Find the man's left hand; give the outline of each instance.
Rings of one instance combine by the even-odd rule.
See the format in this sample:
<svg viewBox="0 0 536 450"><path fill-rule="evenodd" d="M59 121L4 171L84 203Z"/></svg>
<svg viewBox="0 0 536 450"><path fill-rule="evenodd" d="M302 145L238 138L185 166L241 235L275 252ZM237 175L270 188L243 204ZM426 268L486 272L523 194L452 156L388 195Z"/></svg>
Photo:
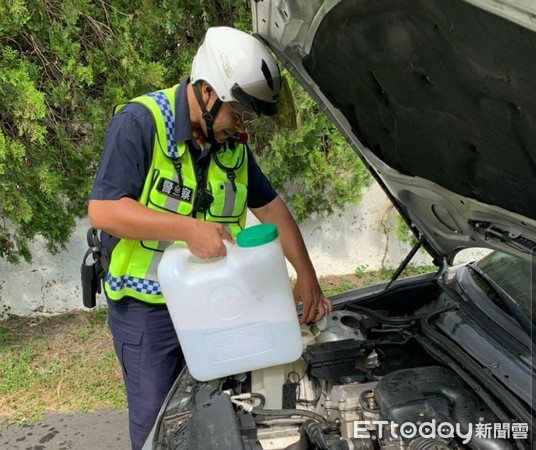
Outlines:
<svg viewBox="0 0 536 450"><path fill-rule="evenodd" d="M325 298L316 278L308 279L298 276L296 284L293 290L294 299L297 306L300 301L303 306L302 311L302 315L300 320L300 324L316 322L322 318L326 313L331 315L332 309L332 304L330 300Z"/></svg>

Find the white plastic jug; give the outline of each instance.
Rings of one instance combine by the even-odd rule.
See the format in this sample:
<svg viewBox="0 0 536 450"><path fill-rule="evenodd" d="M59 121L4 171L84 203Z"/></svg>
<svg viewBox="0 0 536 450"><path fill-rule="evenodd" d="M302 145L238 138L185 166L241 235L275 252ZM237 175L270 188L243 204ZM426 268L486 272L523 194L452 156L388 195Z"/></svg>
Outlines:
<svg viewBox="0 0 536 450"><path fill-rule="evenodd" d="M158 269L159 281L191 375L202 382L216 378L294 361L300 357L302 352L301 334L286 265L275 224L260 224L242 230L236 237L237 244L226 243L227 257L215 259L198 259L184 246L176 244L166 249Z"/></svg>

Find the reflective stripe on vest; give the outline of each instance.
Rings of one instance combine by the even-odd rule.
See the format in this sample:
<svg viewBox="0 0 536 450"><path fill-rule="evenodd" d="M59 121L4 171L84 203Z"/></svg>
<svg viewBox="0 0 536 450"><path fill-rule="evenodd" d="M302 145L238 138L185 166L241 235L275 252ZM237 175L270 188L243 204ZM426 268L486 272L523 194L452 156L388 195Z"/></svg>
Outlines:
<svg viewBox="0 0 536 450"><path fill-rule="evenodd" d="M158 106L164 122L165 130L166 150L169 157L173 159L179 158L178 151L174 141L175 120L171 105L169 101L163 92L155 92L146 95L153 98Z"/></svg>
<svg viewBox="0 0 536 450"><path fill-rule="evenodd" d="M202 214L193 212L193 203L197 190L197 184L193 161L185 142L174 142L175 121L174 112L175 87L136 98L133 102L141 103L151 111L155 124L155 134L152 160L139 202L151 209L163 212L194 216L201 220L220 222L234 236L245 226L247 190L247 153L244 145L239 145L234 149L224 147L212 155L207 172L207 188L213 195L214 201L206 212ZM137 241L121 239L112 252L110 268L106 278L105 289L109 298L117 301L127 295L149 303L165 304L158 281L157 269L165 248L172 244L171 242L148 241ZM189 199L176 195L171 195L164 189L159 190L159 186L173 186L183 192L182 186L192 191L193 197ZM183 184L179 186L179 177L171 160L178 158L182 164L181 173Z"/></svg>
<svg viewBox="0 0 536 450"><path fill-rule="evenodd" d="M109 272L106 277L106 281L112 291L120 291L125 287L130 288L136 291L144 294L155 295L161 295L161 292L159 283L151 280L138 278L133 277L126 275L119 277L112 277Z"/></svg>

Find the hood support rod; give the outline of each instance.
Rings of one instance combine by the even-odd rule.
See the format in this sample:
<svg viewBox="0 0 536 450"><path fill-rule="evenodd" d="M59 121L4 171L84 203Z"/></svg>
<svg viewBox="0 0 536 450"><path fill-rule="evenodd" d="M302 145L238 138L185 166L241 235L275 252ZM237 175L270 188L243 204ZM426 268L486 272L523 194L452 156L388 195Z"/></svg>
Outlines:
<svg viewBox="0 0 536 450"><path fill-rule="evenodd" d="M422 245L424 238L423 234L419 239L402 262L393 275L387 286L384 288L384 292L388 290L392 284L400 275L409 263L413 257Z"/></svg>

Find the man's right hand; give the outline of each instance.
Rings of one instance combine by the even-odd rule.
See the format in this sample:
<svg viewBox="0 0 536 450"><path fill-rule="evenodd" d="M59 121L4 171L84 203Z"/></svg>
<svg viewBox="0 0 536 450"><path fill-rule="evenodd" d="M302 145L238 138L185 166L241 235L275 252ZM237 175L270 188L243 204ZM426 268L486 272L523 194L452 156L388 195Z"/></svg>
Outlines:
<svg viewBox="0 0 536 450"><path fill-rule="evenodd" d="M196 220L195 227L194 225L188 237L185 241L193 255L201 259L221 257L226 256L226 248L222 240L226 240L231 243L235 241L221 223L209 222Z"/></svg>
<svg viewBox="0 0 536 450"><path fill-rule="evenodd" d="M89 219L92 226L105 231L109 234L120 238L136 240L185 241L191 251L197 258L211 258L226 256L226 248L223 242L225 239L231 243L235 241L221 223L201 221L191 217L152 210L132 199L124 197L118 200L89 200Z"/></svg>

